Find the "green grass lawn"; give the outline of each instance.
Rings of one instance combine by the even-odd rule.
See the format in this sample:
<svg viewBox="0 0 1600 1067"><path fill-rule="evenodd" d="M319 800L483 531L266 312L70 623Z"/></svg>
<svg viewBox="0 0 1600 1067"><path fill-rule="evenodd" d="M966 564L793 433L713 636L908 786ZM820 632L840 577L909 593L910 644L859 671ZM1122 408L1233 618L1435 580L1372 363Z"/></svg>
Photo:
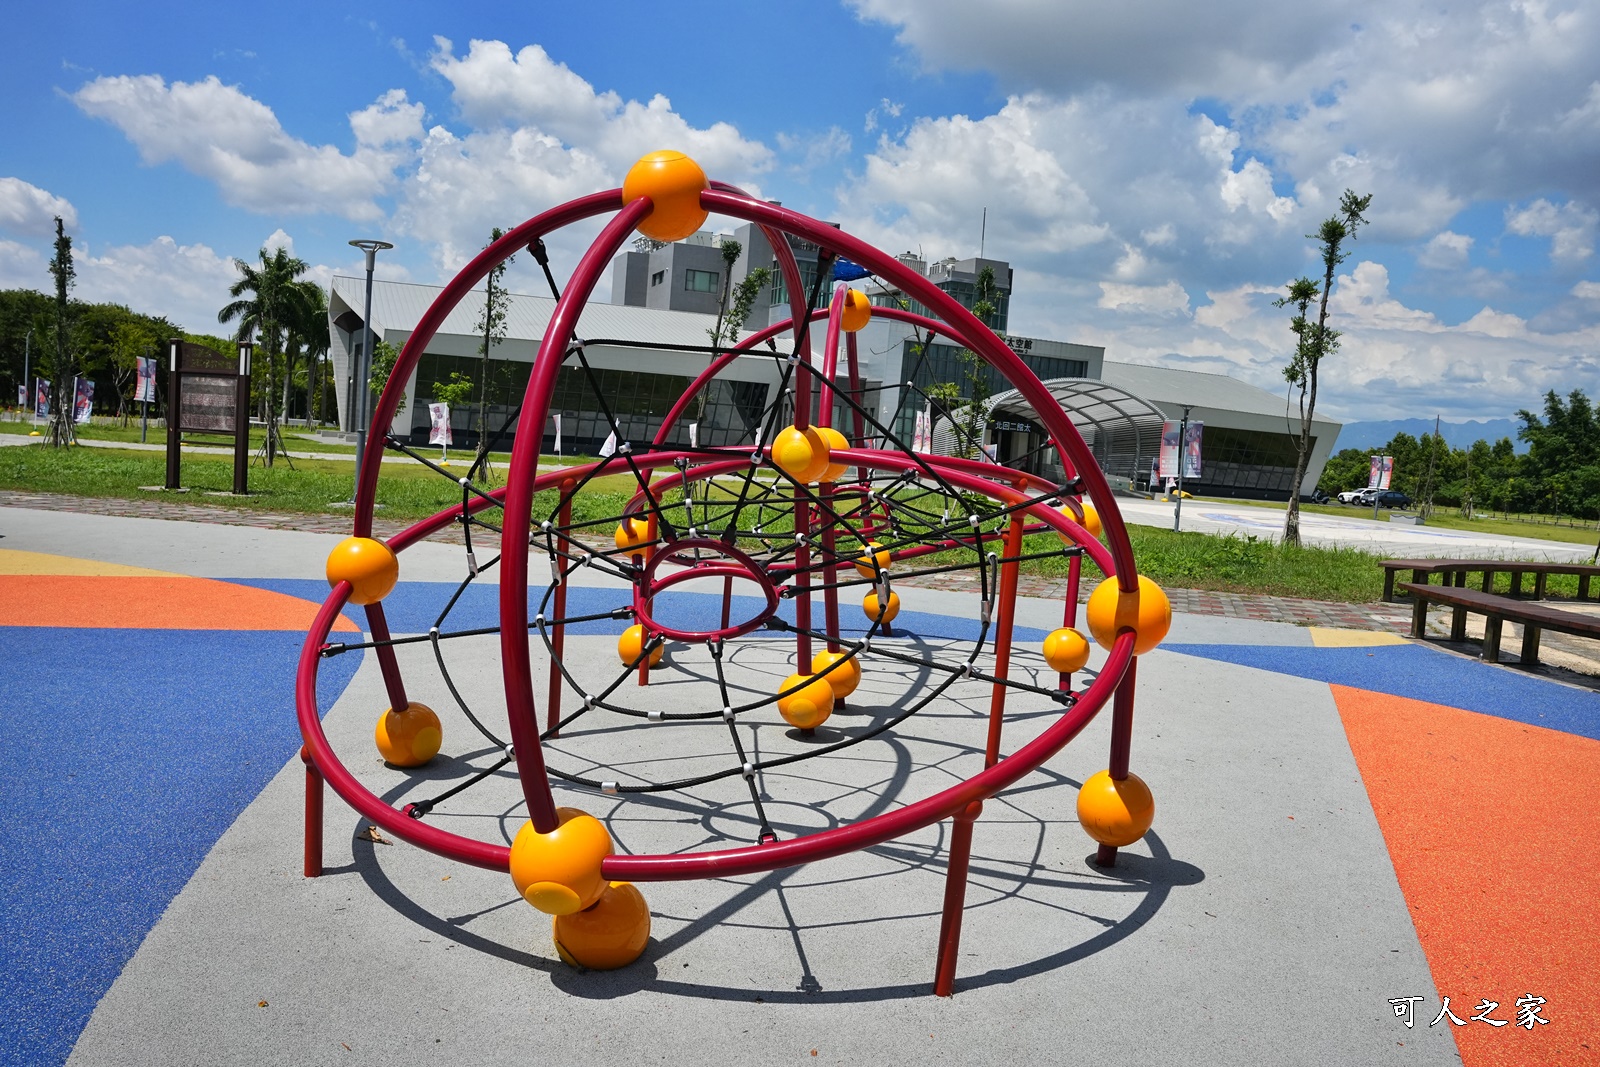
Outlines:
<svg viewBox="0 0 1600 1067"><path fill-rule="evenodd" d="M345 461L296 459L292 470L281 458L271 470L255 464L249 470L249 497L206 497L205 492L228 492L232 485L232 459L226 456L184 455L181 471L181 483L194 491L187 494L147 492L140 487L165 483L165 455L157 452L82 447L59 450L42 447L0 447L0 488L81 496L135 499L177 499L256 511L283 511L314 514L349 514L333 503L350 499L355 465ZM424 518L461 501L460 486L421 465L393 464L384 466L377 497L383 516L400 520ZM574 509L578 519L586 512L616 514L634 485L630 474L602 476L587 485Z"/></svg>
<svg viewBox="0 0 1600 1067"><path fill-rule="evenodd" d="M249 510L325 514L350 514L334 503L350 498L354 463L341 460L296 460L293 469L280 460L272 469L251 465L249 497L207 496L205 492L227 493L233 481L230 457L188 454L183 459L182 481L195 491L181 496L139 488L164 483L166 458L159 452L84 447L60 450L37 447L0 447L0 488L91 497L183 500ZM1252 538L1226 537L1130 525L1129 532L1141 572L1163 586L1288 596L1338 602L1373 602L1381 595L1382 576L1377 557L1354 549L1291 548ZM424 518L461 501L459 485L418 464L386 464L379 482L378 500L383 518L405 521ZM627 472L600 477L587 484L574 503L574 522L617 516L636 487ZM1064 577L1067 559L1055 556L1023 564L1029 573ZM1061 543L1051 534L1031 537L1025 552L1049 551ZM1576 580L1552 576L1549 589L1553 595L1576 595ZM536 514L549 514L556 504L556 493L546 492L536 502ZM970 553L949 553L927 559L921 565L968 560ZM766 530L777 535L788 529L786 517L772 513ZM674 490L662 501L665 509L682 509L682 501ZM713 485L712 499L724 498L732 492L727 485ZM1511 523L1472 520L1493 532Z"/></svg>

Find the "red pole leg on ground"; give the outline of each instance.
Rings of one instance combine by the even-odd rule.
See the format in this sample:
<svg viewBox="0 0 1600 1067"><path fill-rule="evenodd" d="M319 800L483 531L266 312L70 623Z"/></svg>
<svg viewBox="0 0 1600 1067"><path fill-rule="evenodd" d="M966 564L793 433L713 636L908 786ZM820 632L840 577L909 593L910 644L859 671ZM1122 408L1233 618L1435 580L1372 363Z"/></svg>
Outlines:
<svg viewBox="0 0 1600 1067"><path fill-rule="evenodd" d="M935 980L935 995L952 996L957 961L974 824L982 808L981 802L974 802L957 815L953 823ZM1023 522L1020 516L1014 516L1008 529L1003 555L1012 561L1001 565L999 587L996 598L999 608L995 640L996 654L995 677L1002 680L994 683L985 753L985 769L998 764L1007 688L1002 681L1008 677L1010 645L1013 631L1019 564L1023 538Z"/></svg>
<svg viewBox="0 0 1600 1067"><path fill-rule="evenodd" d="M981 802L973 802L954 817L948 864L943 913L941 924L934 991L936 996L948 997L953 995L956 966L958 958L965 890L969 867L974 823L982 808Z"/></svg>
<svg viewBox="0 0 1600 1067"><path fill-rule="evenodd" d="M1114 694L1109 774L1113 780L1121 781L1128 778L1133 714L1133 700L1138 660L1136 656L1131 661ZM1117 847L1102 844L1097 849L1096 864L1103 867L1115 866Z"/></svg>
<svg viewBox="0 0 1600 1067"><path fill-rule="evenodd" d="M305 766L305 809L303 870L305 878L319 878L323 870L323 831L324 779L314 762L307 747L303 745L299 755Z"/></svg>

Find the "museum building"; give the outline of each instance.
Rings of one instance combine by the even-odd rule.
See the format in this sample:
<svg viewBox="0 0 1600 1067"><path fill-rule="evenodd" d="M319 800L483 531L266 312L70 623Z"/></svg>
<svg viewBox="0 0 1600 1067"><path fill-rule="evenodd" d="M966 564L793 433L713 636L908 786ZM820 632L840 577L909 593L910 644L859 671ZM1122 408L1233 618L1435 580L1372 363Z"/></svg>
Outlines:
<svg viewBox="0 0 1600 1067"><path fill-rule="evenodd" d="M986 267L991 323L1062 404L1114 486L1138 490L1149 487L1164 420L1203 421L1203 474L1185 488L1208 495L1287 499L1295 463L1299 419L1279 396L1225 375L1106 360L1104 347L1007 333L1013 273L1006 261L980 258L926 262L907 252L898 258L971 309ZM550 414L560 414L563 453L596 455L615 420L625 441L648 442L675 401L706 366L723 291L774 260L762 230L746 225L731 235L742 249L730 272L722 253L726 236L702 232L672 245L642 241L612 261L612 303L589 303L579 318L583 357L568 356L559 373ZM905 324L877 317L856 336L866 413L909 446L919 411L934 411L936 449L960 447L947 420L939 420L929 392L938 383L955 382L964 397L985 394L989 415L984 441L998 461L1059 478L1055 456L1031 408L999 375L936 337L931 341ZM699 444L712 446L752 441L783 376L787 334L735 360L670 440L688 446L691 424ZM433 386L459 374L482 384L481 290L462 301L443 323L407 384L406 405L395 421L416 445L426 443ZM510 294L503 341L492 348L485 425L495 434L516 410L556 301L548 296ZM352 395L350 369L363 337L364 278L336 276L328 297L341 426L349 426ZM442 289L435 286L374 280L371 311L378 338L400 348ZM774 269L744 324L743 335L789 317L788 294ZM1313 422L1313 447L1304 487L1315 486L1338 435L1339 424L1320 418ZM830 294L816 288L817 248L790 238L807 289L824 307ZM478 439L477 398L469 408L450 413L456 447L473 447ZM877 305L921 308L869 277L853 282ZM554 419L544 426L543 451L556 449ZM835 405L835 424L850 425L841 402ZM509 449L514 423L494 447Z"/></svg>

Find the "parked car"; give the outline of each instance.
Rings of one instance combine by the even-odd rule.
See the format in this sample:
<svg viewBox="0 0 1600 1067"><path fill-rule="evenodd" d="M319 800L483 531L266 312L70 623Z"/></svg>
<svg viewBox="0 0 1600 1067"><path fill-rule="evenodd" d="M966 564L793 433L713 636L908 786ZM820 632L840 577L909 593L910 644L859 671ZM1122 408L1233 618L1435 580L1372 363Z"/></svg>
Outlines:
<svg viewBox="0 0 1600 1067"><path fill-rule="evenodd" d="M1366 501L1370 505L1376 502L1376 506L1389 508L1408 509L1412 506L1412 498L1400 491L1391 489L1377 492L1375 501L1371 500Z"/></svg>
<svg viewBox="0 0 1600 1067"><path fill-rule="evenodd" d="M1364 487L1339 492L1338 497L1339 502L1346 505L1357 503L1359 497L1369 491Z"/></svg>

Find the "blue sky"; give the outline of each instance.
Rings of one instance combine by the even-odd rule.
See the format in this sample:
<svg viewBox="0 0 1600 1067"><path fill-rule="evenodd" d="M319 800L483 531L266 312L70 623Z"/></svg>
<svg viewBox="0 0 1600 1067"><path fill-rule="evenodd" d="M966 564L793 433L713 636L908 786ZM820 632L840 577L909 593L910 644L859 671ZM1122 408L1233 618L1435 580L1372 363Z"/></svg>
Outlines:
<svg viewBox="0 0 1600 1067"><path fill-rule="evenodd" d="M229 260L284 242L322 279L357 266L348 238L378 235L398 245L379 260L381 276L439 283L500 225L507 226L570 197L617 184L632 158L659 147L684 148L721 178L833 221L896 252L915 247L931 258L977 254L980 217L988 210L987 253L1016 267L1013 332L1106 345L1108 358L1225 372L1276 391L1291 336L1272 299L1292 276L1317 270L1308 234L1348 187L1374 194L1372 217L1343 266L1332 304L1345 346L1327 365L1321 410L1346 420L1411 416L1498 417L1537 403L1544 390L1600 392L1600 273L1593 250L1600 219L1600 12L1579 3L1348 3L1323 12L1238 0L1199 6L1168 0L1089 4L1041 0L815 0L809 4L663 5L311 5L27 5L0 46L0 286L45 286L51 215L63 214L79 250L79 295L166 314L194 329L210 329L233 273ZM590 230L552 242L559 262L574 263Z"/></svg>

